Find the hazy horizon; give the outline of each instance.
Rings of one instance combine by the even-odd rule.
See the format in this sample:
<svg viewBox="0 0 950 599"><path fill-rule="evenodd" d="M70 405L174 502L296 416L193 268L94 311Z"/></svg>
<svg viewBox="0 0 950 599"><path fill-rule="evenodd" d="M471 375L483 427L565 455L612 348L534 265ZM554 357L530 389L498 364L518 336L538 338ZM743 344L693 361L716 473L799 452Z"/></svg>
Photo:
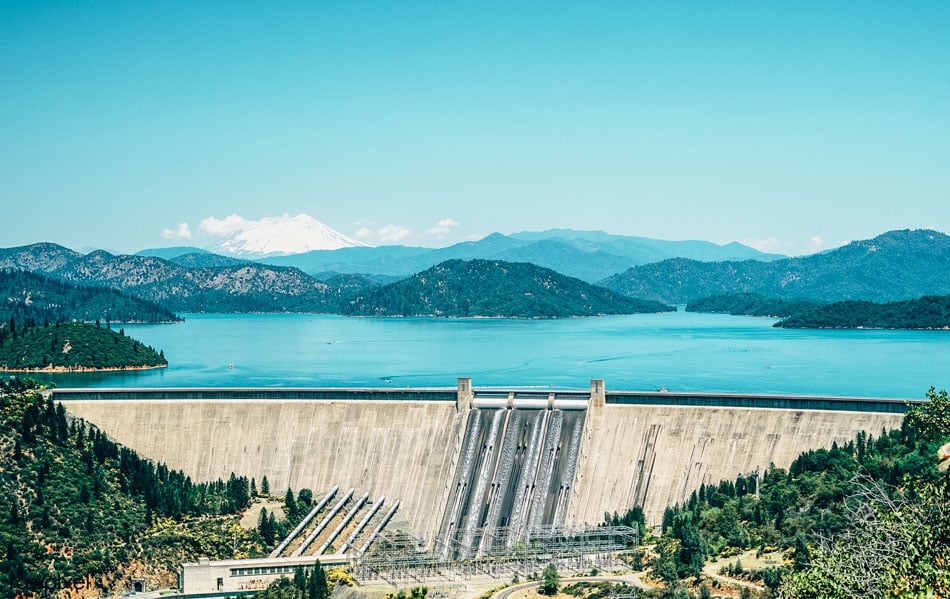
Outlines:
<svg viewBox="0 0 950 599"><path fill-rule="evenodd" d="M214 253L226 256L239 256L239 253L229 252L216 245L221 239L203 238L204 244L195 239L177 240L164 240L167 242L153 245L145 245L124 250L102 246L70 246L53 239L42 239L15 246L0 246L4 249L12 247L23 247L43 243L53 243L84 254L96 251L105 251L115 255L131 255L143 252L183 249L192 249ZM534 231L514 231L506 234L496 231L474 238L438 244L390 243L367 244L367 248L398 247L412 247L428 249L440 249L463 243L480 241L493 235L515 236L524 234L571 230L581 233L605 233L609 235L620 236L601 230L581 230L564 227ZM660 241L679 242L703 242L716 243L705 239L663 239L637 235L628 237L635 237ZM785 255L789 257L800 257L831 250L841 246L834 246L815 250L807 253L790 255L761 250L764 254L777 255ZM247 255L243 257L253 260L307 253L307 251L296 251L287 253L275 253L268 256L251 257ZM715 244L722 246L740 242L734 241ZM858 239L845 241L842 246L853 241ZM883 230L881 234L889 232Z"/></svg>

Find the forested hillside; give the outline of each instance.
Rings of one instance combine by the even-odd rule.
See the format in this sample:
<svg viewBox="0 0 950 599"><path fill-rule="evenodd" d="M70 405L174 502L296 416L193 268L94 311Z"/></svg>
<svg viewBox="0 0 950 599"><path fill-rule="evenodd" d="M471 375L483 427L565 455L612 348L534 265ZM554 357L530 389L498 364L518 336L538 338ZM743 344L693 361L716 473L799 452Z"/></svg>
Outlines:
<svg viewBox="0 0 950 599"><path fill-rule="evenodd" d="M180 312L328 312L327 285L294 268L268 266L254 263L240 263L213 267L189 268L159 258L144 256L114 255L97 250L53 272L52 276L75 282L92 283L112 287L161 304Z"/></svg>
<svg viewBox="0 0 950 599"><path fill-rule="evenodd" d="M38 323L48 322L52 323L71 321L113 323L166 323L180 320L173 312L158 304L138 298L114 289L70 283L22 270L0 269L0 322L6 323L12 318L22 326L30 321Z"/></svg>
<svg viewBox="0 0 950 599"><path fill-rule="evenodd" d="M10 248L0 248L0 268L7 269L21 269L42 274L51 272L67 265L82 257L81 253L75 251L54 243L46 242Z"/></svg>
<svg viewBox="0 0 950 599"><path fill-rule="evenodd" d="M630 299L533 264L483 260L450 260L399 282L354 295L339 308L343 314L370 316L514 317L528 318L546 318L669 311L674 309L659 303Z"/></svg>
<svg viewBox="0 0 950 599"><path fill-rule="evenodd" d="M791 316L773 325L782 328L874 328L897 329L941 329L950 328L950 295L945 296L930 296L908 301L893 302L881 304L863 301L846 301L818 307Z"/></svg>
<svg viewBox="0 0 950 599"><path fill-rule="evenodd" d="M142 458L133 451L113 443L95 427L69 418L62 406L43 399L31 381L15 378L0 381L0 552L0 597L15 597L64 588L96 588L100 594L128 591L127 576L147 577L151 584L173 585L178 561L203 555L215 558L232 557L235 543L240 555L262 555L266 550L257 531L245 532L237 524L234 514L249 505L251 481L232 475L229 480L197 484L181 473Z"/></svg>
<svg viewBox="0 0 950 599"><path fill-rule="evenodd" d="M599 284L624 295L679 304L710 296L739 293L755 293L769 297L813 299L826 302L849 300L884 302L910 299L921 296L950 294L950 236L931 230L904 230L889 232L868 240L856 241L837 249L813 255L766 262L753 260L718 262L703 262L678 258L636 267L603 280Z"/></svg>

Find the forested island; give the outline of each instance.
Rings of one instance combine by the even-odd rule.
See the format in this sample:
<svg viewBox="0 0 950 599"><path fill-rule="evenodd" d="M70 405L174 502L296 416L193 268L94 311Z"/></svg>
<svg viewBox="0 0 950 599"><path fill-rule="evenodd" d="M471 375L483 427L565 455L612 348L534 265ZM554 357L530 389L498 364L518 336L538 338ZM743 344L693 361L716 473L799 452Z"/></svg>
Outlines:
<svg viewBox="0 0 950 599"><path fill-rule="evenodd" d="M145 369L166 367L168 363L162 351L157 350L125 335L123 328L117 332L97 324L74 322L35 324L31 320L21 327L12 319L0 328L0 371L17 372L45 370L55 372Z"/></svg>
<svg viewBox="0 0 950 599"><path fill-rule="evenodd" d="M35 371L70 372L158 368L168 366L163 353L126 336L123 329L115 333L111 323L165 323L181 321L179 317L158 304L131 296L113 289L90 287L67 283L25 271L2 269L0 275L0 340L0 371Z"/></svg>
<svg viewBox="0 0 950 599"><path fill-rule="evenodd" d="M845 301L828 304L817 300L768 297L753 293L739 293L705 297L687 304L686 311L783 318L773 326L780 328L851 329L866 328L889 329L950 329L950 296L927 296L912 300L883 303L864 301Z"/></svg>
<svg viewBox="0 0 950 599"><path fill-rule="evenodd" d="M945 296L927 296L913 300L884 303L876 303L865 301L844 301L814 308L777 322L774 326L781 328L810 328L821 329L844 328L913 329L950 329L950 295Z"/></svg>
<svg viewBox="0 0 950 599"><path fill-rule="evenodd" d="M709 296L687 303L685 310L691 312L721 313L735 315L770 317L787 317L825 305L825 302L806 299L768 297L755 293L735 293Z"/></svg>

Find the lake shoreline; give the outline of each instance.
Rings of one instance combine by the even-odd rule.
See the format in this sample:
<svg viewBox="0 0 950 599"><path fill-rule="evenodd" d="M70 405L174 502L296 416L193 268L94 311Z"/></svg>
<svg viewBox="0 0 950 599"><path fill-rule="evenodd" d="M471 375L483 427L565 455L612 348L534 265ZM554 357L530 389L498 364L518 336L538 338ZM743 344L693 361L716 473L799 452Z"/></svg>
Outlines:
<svg viewBox="0 0 950 599"><path fill-rule="evenodd" d="M0 368L0 372L7 373L38 373L61 374L110 372L136 371L160 369L161 368L168 368L166 363L161 365L135 366L123 366L98 368L79 366L74 367L56 366L48 366L40 368L20 368L16 369Z"/></svg>

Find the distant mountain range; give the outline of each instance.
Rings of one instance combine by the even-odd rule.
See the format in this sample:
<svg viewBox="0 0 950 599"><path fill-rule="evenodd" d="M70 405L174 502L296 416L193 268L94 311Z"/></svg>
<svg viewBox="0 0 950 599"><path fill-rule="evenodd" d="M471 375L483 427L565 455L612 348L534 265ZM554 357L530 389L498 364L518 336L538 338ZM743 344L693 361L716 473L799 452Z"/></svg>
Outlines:
<svg viewBox="0 0 950 599"><path fill-rule="evenodd" d="M492 234L478 241L464 242L438 249L397 246L384 246L372 248L347 248L271 258L266 261L276 265L293 266L310 273L329 271L405 277L445 261L459 259L465 260L478 259L533 263L588 282L594 282L633 266L675 257L684 257L700 260L754 259L769 260L785 257L763 253L737 243L722 246L702 241L664 241L645 238L613 235L597 231L578 231L562 229L533 233L517 233L512 235Z"/></svg>
<svg viewBox="0 0 950 599"><path fill-rule="evenodd" d="M49 242L0 250L0 267L30 270L72 283L112 287L180 312L342 312L357 314L421 313L421 307L405 302L402 309L389 302L392 293L406 300L414 283L396 281L384 272L400 272L413 264L424 264L411 272L425 274L427 282L445 276L442 285L452 288L459 304L438 304L432 296L417 298L424 304L428 301L434 314L466 313L466 306L488 306L469 294L485 293L474 272L459 278L455 262L461 259L515 264L510 260L487 256L520 256L542 271L545 263L560 275L587 267L588 274L603 269L624 252L627 261L673 251L718 254L758 252L742 246L718 246L701 242L664 242L613 236L601 232L555 231L508 236L495 234L477 242L469 242L437 250L396 246L380 248L365 247L315 252L271 260L306 262L303 268L236 259L190 248L163 250L168 259L149 255L114 255L98 250L85 255ZM600 285L627 297L673 304L722 294L754 293L771 298L816 300L824 302L847 300L892 301L950 293L950 236L931 230L903 230L890 232L834 250L805 257L762 260L714 261L674 258L631 268L603 280ZM510 267L507 281L490 274L489 280L506 294L538 294L526 269ZM610 309L591 303L596 288L584 289L573 284L565 286L577 293L570 314L611 313ZM495 305L488 311L493 316L504 310ZM371 304L355 307L354 297ZM445 266L432 271L432 259ZM468 280L470 289L459 283Z"/></svg>
<svg viewBox="0 0 950 599"><path fill-rule="evenodd" d="M0 250L0 267L32 269L62 281L115 288L180 312L305 312L368 315L494 316L535 318L663 311L670 308L655 302L640 302L532 264L497 261L447 261L409 279L384 286L359 274L334 274L321 282L298 269L247 262L217 266L190 267L154 256L113 255L100 250L83 255L54 244L44 244ZM198 252L179 254L173 260L188 262L203 257L219 260L223 257Z"/></svg>
<svg viewBox="0 0 950 599"><path fill-rule="evenodd" d="M541 232L525 232L506 235L495 233L477 241L465 242L438 249L402 246L350 247L263 258L258 261L274 265L298 268L313 276L327 272L364 274L372 277L403 278L445 261L480 259L533 263L588 282L594 282L634 266L679 257L703 261L752 259L766 261L785 258L781 255L764 253L738 243L719 245L704 241L668 241L639 237L613 235L598 231L581 231L566 229L555 229ZM190 267L223 265L222 257L197 248L145 249L137 254L165 258Z"/></svg>
<svg viewBox="0 0 950 599"><path fill-rule="evenodd" d="M753 260L709 262L678 258L631 268L624 272L604 279L599 284L624 295L678 304L686 303L710 296L739 293L753 293L776 298L798 298L824 301L861 300L886 302L916 298L925 295L950 295L950 237L934 230L900 230L888 232L869 240L855 241L841 248L804 257L783 259L766 262Z"/></svg>

